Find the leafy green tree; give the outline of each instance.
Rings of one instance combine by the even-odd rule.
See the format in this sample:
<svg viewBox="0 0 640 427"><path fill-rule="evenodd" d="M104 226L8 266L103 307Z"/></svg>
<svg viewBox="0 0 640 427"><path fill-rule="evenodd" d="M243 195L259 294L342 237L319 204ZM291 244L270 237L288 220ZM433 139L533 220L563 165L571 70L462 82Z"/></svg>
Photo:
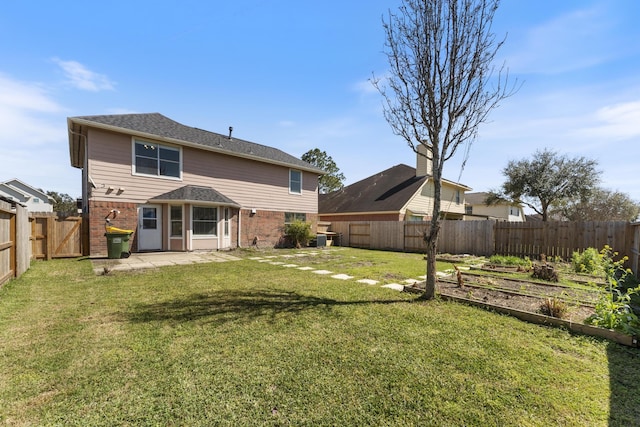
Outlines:
<svg viewBox="0 0 640 427"><path fill-rule="evenodd" d="M589 198L599 182L599 173L596 168L597 161L583 157L570 158L547 148L541 150L537 150L531 159L510 160L502 172L506 179L500 190L491 190L487 199L488 204L504 201L525 205L541 215L543 221L547 221L549 217L549 211L552 206L567 200L576 199L584 200Z"/></svg>
<svg viewBox="0 0 640 427"><path fill-rule="evenodd" d="M47 191L46 194L54 199L54 203L53 210L62 216L73 215L77 213L77 205L76 200L69 195L65 193L60 193L53 191Z"/></svg>
<svg viewBox="0 0 640 427"><path fill-rule="evenodd" d="M476 138L479 125L485 122L490 112L504 99L514 92L506 87L507 77L493 67L493 61L504 40L497 40L492 30L492 22L500 0L402 0L397 14L390 12L387 20L382 21L385 34L385 52L390 67L387 78L373 80L374 85L383 96L384 116L395 134L403 138L414 152L431 163L434 189L434 202L429 229L422 234L427 248L426 286L422 299L432 299L435 295L437 242L440 228L441 195L443 168L446 161L452 158L461 144L469 144Z"/></svg>
<svg viewBox="0 0 640 427"><path fill-rule="evenodd" d="M315 148L302 155L301 159L309 163L326 172L327 173L319 178L319 190L320 194L326 194L330 192L342 189L345 176L340 171L333 159L325 151L321 151L317 148Z"/></svg>
<svg viewBox="0 0 640 427"><path fill-rule="evenodd" d="M630 198L627 194L617 191L608 190L603 188L595 188L586 198L580 199L566 199L554 204L550 210L550 215L571 221L633 221L637 219L640 214L640 204Z"/></svg>

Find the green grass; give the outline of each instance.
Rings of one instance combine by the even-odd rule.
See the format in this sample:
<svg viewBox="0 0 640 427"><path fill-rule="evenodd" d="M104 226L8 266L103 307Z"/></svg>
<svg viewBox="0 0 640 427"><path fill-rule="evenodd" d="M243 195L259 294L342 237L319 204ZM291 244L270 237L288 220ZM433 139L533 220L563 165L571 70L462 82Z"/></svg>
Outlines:
<svg viewBox="0 0 640 427"><path fill-rule="evenodd" d="M640 351L611 343L521 321L471 307L441 301L417 302L412 295L249 260L170 267L142 272L93 276L89 260L61 260L35 263L20 279L7 283L0 292L0 425L39 426L189 425L342 426L508 425L535 426L633 425L640 417L637 399L640 380ZM424 263L420 256L344 249L306 260L339 273L409 276L423 275Z"/></svg>

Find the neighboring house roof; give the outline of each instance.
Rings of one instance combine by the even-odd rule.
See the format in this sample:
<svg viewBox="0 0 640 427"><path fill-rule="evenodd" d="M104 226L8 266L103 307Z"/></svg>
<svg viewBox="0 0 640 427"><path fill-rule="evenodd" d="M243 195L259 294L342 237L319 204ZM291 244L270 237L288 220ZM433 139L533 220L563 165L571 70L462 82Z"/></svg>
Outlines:
<svg viewBox="0 0 640 427"><path fill-rule="evenodd" d="M16 193L22 194L26 200L34 196L46 202L53 202L53 199L44 192L43 191L23 182L16 178L14 178L0 183L0 187L1 186L6 189L10 189Z"/></svg>
<svg viewBox="0 0 640 427"><path fill-rule="evenodd" d="M212 203L218 205L223 205L234 207L241 207L236 202L210 187L197 186L193 185L188 185L160 195L150 199L150 201L167 203L178 202Z"/></svg>
<svg viewBox="0 0 640 427"><path fill-rule="evenodd" d="M6 197L1 194L0 195L0 201L2 201L8 203L12 206L16 205L16 204L21 206L24 207L26 206L12 198Z"/></svg>
<svg viewBox="0 0 640 427"><path fill-rule="evenodd" d="M86 137L86 127L93 127L120 132L125 132L136 136L156 139L180 145L193 147L226 154L295 168L324 175L325 172L304 161L275 148L259 144L181 124L158 113L105 115L68 117L70 155L72 167L82 168L84 156L84 145L81 139Z"/></svg>
<svg viewBox="0 0 640 427"><path fill-rule="evenodd" d="M367 212L399 212L431 176L416 176L416 169L404 164L399 164L332 193L319 195L319 204L318 213L323 214L341 213L352 212L356 213ZM444 180L442 181L468 191L470 188L460 184Z"/></svg>

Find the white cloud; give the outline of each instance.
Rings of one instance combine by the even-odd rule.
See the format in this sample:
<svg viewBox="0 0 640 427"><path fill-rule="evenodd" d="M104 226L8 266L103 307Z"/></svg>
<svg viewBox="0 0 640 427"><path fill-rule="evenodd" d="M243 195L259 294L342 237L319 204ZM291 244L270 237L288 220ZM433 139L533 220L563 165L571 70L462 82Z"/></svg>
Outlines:
<svg viewBox="0 0 640 427"><path fill-rule="evenodd" d="M110 80L106 75L95 73L82 64L76 61L64 61L55 57L53 60L63 70L65 75L71 84L78 89L96 92L104 90L114 90L115 83Z"/></svg>
<svg viewBox="0 0 640 427"><path fill-rule="evenodd" d="M23 111L27 110L41 112L58 112L62 111L62 107L49 98L46 90L40 85L36 83L26 83L14 80L0 73L0 108L4 107L10 110L18 110Z"/></svg>
<svg viewBox="0 0 640 427"><path fill-rule="evenodd" d="M71 168L69 163L65 115L67 111L54 100L43 85L39 83L18 81L0 72L0 152L4 161L0 173L0 180L18 178L36 187L68 193L74 196L78 196L80 183L77 170Z"/></svg>
<svg viewBox="0 0 640 427"><path fill-rule="evenodd" d="M291 128L295 126L297 124L293 121L289 120L282 120L278 122L278 126L284 128Z"/></svg>
<svg viewBox="0 0 640 427"><path fill-rule="evenodd" d="M524 36L524 40L514 42L509 41L508 45L518 50L507 57L507 63L511 71L519 73L531 73L554 74L577 70L599 64L616 56L616 44L612 42L612 36L611 31L615 26L608 16L607 10L603 7L597 5L591 8L575 10L533 28Z"/></svg>
<svg viewBox="0 0 640 427"><path fill-rule="evenodd" d="M368 79L359 81L352 85L352 89L357 92L363 95L367 95L376 93L377 95L378 91L370 78ZM385 75L379 79L386 79Z"/></svg>
<svg viewBox="0 0 640 427"><path fill-rule="evenodd" d="M9 148L14 145L26 146L43 144L60 139L60 130L64 131L64 120L57 125L48 117L52 115L57 117L64 112L64 108L54 101L40 84L21 82L0 74L0 146Z"/></svg>
<svg viewBox="0 0 640 427"><path fill-rule="evenodd" d="M603 107L597 110L593 116L594 126L586 128L581 132L593 138L599 138L606 137L609 141L614 140L623 140L640 137L640 101L632 101Z"/></svg>

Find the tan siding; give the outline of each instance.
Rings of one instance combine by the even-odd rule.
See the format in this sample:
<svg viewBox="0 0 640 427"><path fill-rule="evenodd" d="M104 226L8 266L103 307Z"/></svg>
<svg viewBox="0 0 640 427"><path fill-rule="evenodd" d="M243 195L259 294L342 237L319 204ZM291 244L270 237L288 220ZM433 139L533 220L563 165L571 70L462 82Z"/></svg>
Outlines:
<svg viewBox="0 0 640 427"><path fill-rule="evenodd" d="M407 205L406 209L412 212L423 212L431 215L433 208L433 203L434 187L432 181L428 181ZM464 213L464 194L463 190L460 190L460 203L456 203L456 192L457 188L450 186L445 183L441 188L441 211L453 213Z"/></svg>
<svg viewBox="0 0 640 427"><path fill-rule="evenodd" d="M317 212L317 176L307 172L303 172L303 190L301 195L288 194L289 168L196 149L183 147L183 176L181 180L132 175L132 138L127 135L91 129L89 135L89 174L98 188L92 190L91 196L97 200L114 200L138 203L143 203L156 196L186 185L210 186L246 208L313 213Z"/></svg>

